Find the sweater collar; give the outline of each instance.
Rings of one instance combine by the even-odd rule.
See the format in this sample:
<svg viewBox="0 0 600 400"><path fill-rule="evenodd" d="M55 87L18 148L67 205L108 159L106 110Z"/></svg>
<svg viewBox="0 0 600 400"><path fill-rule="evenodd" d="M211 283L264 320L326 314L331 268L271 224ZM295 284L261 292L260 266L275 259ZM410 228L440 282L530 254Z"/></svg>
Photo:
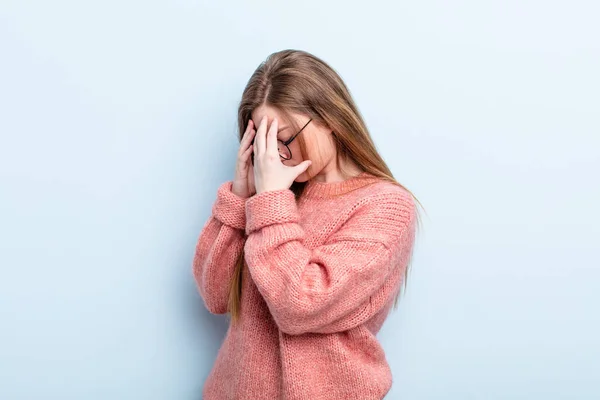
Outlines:
<svg viewBox="0 0 600 400"><path fill-rule="evenodd" d="M359 174L343 181L331 182L321 182L310 180L306 183L302 196L308 198L329 198L344 194L363 187L375 182L379 180L379 178L366 172L362 172Z"/></svg>

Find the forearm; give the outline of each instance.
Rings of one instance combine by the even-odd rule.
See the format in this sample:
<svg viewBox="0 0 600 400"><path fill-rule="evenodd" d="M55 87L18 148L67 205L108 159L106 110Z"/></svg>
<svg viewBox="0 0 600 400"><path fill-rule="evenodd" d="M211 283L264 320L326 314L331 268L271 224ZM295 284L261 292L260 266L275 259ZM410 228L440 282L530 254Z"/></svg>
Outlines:
<svg viewBox="0 0 600 400"><path fill-rule="evenodd" d="M228 311L229 288L236 266L244 245L244 232L222 224L215 218L211 217L201 234L198 240L193 262L193 274L199 292L208 310L212 313L223 314Z"/></svg>
<svg viewBox="0 0 600 400"><path fill-rule="evenodd" d="M246 221L245 216L245 199L237 196L231 192L231 182L224 182L217 191L217 198L212 208L212 213L202 230L198 239L193 261L193 274L199 291L209 312L221 314L227 312L230 285L237 263L242 252L245 240L244 229Z"/></svg>

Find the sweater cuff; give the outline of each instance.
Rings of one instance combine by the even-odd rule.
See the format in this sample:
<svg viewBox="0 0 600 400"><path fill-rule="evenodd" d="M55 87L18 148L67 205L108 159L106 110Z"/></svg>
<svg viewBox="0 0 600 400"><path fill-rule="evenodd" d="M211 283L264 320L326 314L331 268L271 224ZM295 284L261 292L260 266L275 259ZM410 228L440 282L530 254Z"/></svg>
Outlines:
<svg viewBox="0 0 600 400"><path fill-rule="evenodd" d="M231 191L233 182L229 181L222 184L217 191L217 198L212 209L213 216L222 223L236 229L244 230L246 225L245 204L248 200L235 194Z"/></svg>
<svg viewBox="0 0 600 400"><path fill-rule="evenodd" d="M254 195L246 201L246 232L248 235L264 227L275 224L284 223L295 223L299 222L300 218L294 193L288 189L281 190L269 191Z"/></svg>

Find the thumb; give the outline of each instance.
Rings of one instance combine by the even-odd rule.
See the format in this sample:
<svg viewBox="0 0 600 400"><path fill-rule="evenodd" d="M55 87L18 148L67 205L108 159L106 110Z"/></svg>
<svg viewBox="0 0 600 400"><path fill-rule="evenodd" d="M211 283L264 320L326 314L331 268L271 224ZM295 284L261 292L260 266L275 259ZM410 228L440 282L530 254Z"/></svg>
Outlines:
<svg viewBox="0 0 600 400"><path fill-rule="evenodd" d="M309 167L312 163L312 161L308 160L306 160L294 167L293 167L296 177L305 172Z"/></svg>

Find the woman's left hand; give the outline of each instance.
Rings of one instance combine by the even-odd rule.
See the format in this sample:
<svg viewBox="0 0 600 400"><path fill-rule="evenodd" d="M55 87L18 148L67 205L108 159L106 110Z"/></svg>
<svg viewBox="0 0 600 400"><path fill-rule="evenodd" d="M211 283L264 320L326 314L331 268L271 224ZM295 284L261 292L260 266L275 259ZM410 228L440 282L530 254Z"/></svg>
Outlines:
<svg viewBox="0 0 600 400"><path fill-rule="evenodd" d="M311 161L307 160L297 165L292 167L284 165L281 160L278 149L277 137L278 129L278 121L274 118L267 132L267 117L265 116L261 121L255 136L253 153L254 157L254 181L257 194L268 191L289 189L296 178L305 171L310 166Z"/></svg>

